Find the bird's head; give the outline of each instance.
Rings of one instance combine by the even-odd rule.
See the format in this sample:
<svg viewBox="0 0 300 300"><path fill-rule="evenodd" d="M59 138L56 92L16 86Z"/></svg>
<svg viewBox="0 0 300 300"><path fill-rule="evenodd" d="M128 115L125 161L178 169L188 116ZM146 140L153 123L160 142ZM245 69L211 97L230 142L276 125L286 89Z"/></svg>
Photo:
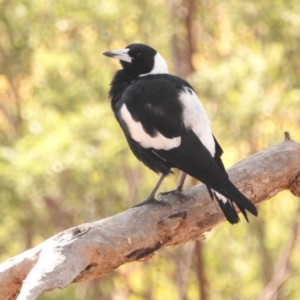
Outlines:
<svg viewBox="0 0 300 300"><path fill-rule="evenodd" d="M154 49L147 45L138 43L128 45L125 49L120 49L104 52L103 55L114 58L119 59L122 66L125 72L129 74L134 78L151 74L157 74L168 73L168 68L166 63L162 56Z"/></svg>

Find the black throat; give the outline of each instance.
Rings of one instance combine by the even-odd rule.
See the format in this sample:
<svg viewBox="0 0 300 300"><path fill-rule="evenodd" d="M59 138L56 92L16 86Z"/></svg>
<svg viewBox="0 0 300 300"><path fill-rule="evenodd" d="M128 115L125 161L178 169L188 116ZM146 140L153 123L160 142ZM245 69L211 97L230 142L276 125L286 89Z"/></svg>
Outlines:
<svg viewBox="0 0 300 300"><path fill-rule="evenodd" d="M117 71L110 85L109 96L111 100L111 105L114 112L118 109L118 103L120 102L122 94L126 89L126 88L130 86L133 81L135 80L135 76L133 76L129 73L122 69Z"/></svg>

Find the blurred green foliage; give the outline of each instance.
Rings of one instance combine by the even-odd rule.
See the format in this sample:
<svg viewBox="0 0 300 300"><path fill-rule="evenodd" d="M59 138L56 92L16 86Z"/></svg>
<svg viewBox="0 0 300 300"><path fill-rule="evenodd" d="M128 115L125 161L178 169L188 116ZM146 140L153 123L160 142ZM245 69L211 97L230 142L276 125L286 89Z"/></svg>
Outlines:
<svg viewBox="0 0 300 300"><path fill-rule="evenodd" d="M168 61L171 72L180 73L189 60L192 69L184 74L192 84L206 107L215 135L225 150L224 161L229 166L249 155L283 140L283 131L289 131L293 139L299 141L300 105L300 2L296 0L257 1L137 0L121 1L85 0L40 1L34 0L0 0L0 257L3 261L37 244L58 232L81 223L94 221L119 212L142 200L157 180L157 176L140 164L132 155L110 109L107 93L112 76L119 67L117 63L101 55L103 51L123 47L132 42L140 41L155 47ZM161 251L150 261L123 266L97 281L78 284L42 295L39 299L199 299L200 289L206 289L206 299L255 299L269 281L279 254L290 238L292 224L297 217L297 202L289 192L279 194L276 198L261 205L259 218L251 218L250 225L243 222L237 226L223 224L208 234L201 251L202 265L195 261L196 251L190 251L191 244ZM289 260L291 275L281 288L277 299L299 300L299 241ZM163 190L174 188L177 179L174 175L165 182ZM204 268L206 282L199 287L198 267ZM184 273L180 267L182 264L188 266ZM179 295L183 288L185 297Z"/></svg>

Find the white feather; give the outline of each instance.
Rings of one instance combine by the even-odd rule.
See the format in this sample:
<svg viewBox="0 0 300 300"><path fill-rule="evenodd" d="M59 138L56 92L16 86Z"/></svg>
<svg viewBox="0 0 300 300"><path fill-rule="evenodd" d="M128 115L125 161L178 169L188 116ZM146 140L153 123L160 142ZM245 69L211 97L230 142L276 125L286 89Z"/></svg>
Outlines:
<svg viewBox="0 0 300 300"><path fill-rule="evenodd" d="M184 108L183 114L183 118L185 127L190 129L194 131L194 132L199 138L203 144L214 157L215 153L215 142L211 130L209 120L202 104L192 89L187 88L180 94L179 98Z"/></svg>
<svg viewBox="0 0 300 300"><path fill-rule="evenodd" d="M212 192L214 192L216 197L224 203L224 204L227 203L228 199L226 197L219 193L215 191ZM230 204L232 203L230 202L229 202Z"/></svg>
<svg viewBox="0 0 300 300"><path fill-rule="evenodd" d="M175 148L179 146L181 142L181 137L167 138L160 133L159 132L153 137L146 133L141 123L134 120L128 110L126 104L123 104L120 111L120 115L123 120L126 124L130 133L131 137L143 147L146 148L153 148L157 150L169 150Z"/></svg>
<svg viewBox="0 0 300 300"><path fill-rule="evenodd" d="M141 77L152 74L165 74L169 73L168 71L168 67L166 62L162 56L158 53L157 52L154 58L154 66L152 70L148 73L139 75L139 77Z"/></svg>

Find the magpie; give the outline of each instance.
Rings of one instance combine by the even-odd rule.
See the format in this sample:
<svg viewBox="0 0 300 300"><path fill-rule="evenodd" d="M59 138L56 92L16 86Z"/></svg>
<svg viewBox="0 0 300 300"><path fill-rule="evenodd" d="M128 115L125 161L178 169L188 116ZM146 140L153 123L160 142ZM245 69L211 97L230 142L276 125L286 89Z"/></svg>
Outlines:
<svg viewBox="0 0 300 300"><path fill-rule="evenodd" d="M171 173L172 168L180 169L183 173L180 179L179 184L175 192L181 193L186 174L190 175L206 185L211 198L216 200L228 221L232 224L239 223L239 218L233 202L248 221L246 210L257 217L257 209L251 201L241 193L229 179L221 159L223 151L212 133L209 120L204 108L191 85L185 79L169 74L167 63L157 51L148 45L137 43L133 43L122 49L104 52L103 55L120 60L122 68L116 72L110 86L109 96L111 100L111 106L116 118L124 133L130 148L136 157L152 170L157 173L161 173L161 177L148 197L140 205L161 202L155 199L155 195L164 178Z"/></svg>

